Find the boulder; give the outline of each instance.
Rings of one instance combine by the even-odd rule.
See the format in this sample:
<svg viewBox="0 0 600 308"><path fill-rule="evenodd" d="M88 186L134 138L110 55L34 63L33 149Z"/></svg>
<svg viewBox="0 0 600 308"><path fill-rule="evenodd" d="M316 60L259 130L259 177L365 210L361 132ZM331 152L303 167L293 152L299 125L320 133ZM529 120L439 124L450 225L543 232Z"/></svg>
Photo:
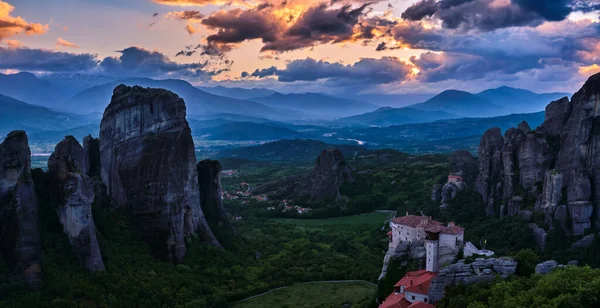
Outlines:
<svg viewBox="0 0 600 308"><path fill-rule="evenodd" d="M204 241L220 246L206 220L201 207L195 151L190 128L186 119L186 107L182 98L167 90L120 85L114 89L112 99L105 111L101 122L99 139L100 147L101 175L109 195L116 206L124 208L139 227L146 240L151 246L154 254L160 258L177 263L182 261L186 252L185 237L198 233Z"/></svg>
<svg viewBox="0 0 600 308"><path fill-rule="evenodd" d="M539 249L543 252L545 248L547 234L545 230L534 223L529 223L531 224L527 224L532 231L534 236L534 238Z"/></svg>
<svg viewBox="0 0 600 308"><path fill-rule="evenodd" d="M454 284L471 284L495 279L497 276L505 278L516 273L518 263L515 259L504 257L499 258L487 258L489 259L479 258L472 263L466 265L465 260L460 260L456 263L448 266L439 271L438 275L432 279L429 289L429 294L430 302L436 302L444 297L444 289L447 285Z"/></svg>
<svg viewBox="0 0 600 308"><path fill-rule="evenodd" d="M49 174L55 195L57 213L64 232L67 236L71 245L86 269L90 271L99 271L105 269L96 235L96 229L92 213L92 204L95 198L95 193L93 184L89 177L83 173L85 157L84 149L74 137L68 136L57 144L48 162Z"/></svg>
<svg viewBox="0 0 600 308"><path fill-rule="evenodd" d="M551 272L558 267L558 263L554 260L550 260L537 264L535 269L535 273L544 275L549 273Z"/></svg>
<svg viewBox="0 0 600 308"><path fill-rule="evenodd" d="M0 250L11 269L16 275L18 280L30 288L37 288L41 286L42 278L42 270L41 265L43 253L41 244L39 206L30 168L31 164L31 154L26 133L22 131L12 131L0 145Z"/></svg>

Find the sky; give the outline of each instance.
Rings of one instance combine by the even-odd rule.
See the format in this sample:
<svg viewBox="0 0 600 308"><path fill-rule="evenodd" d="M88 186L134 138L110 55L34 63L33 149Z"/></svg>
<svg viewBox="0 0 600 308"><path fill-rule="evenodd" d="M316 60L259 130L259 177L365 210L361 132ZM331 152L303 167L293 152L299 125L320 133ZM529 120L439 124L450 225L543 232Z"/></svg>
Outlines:
<svg viewBox="0 0 600 308"><path fill-rule="evenodd" d="M435 93L449 88L475 92L506 85L541 92L573 92L592 74L600 71L600 0L397 0L393 1L335 0L322 1L298 0L61 0L46 1L26 0L0 0L0 71L6 73L29 71L39 75L59 73L101 75L119 77L181 78L195 85L250 87L266 87L285 92L324 92L334 94L399 93Z"/></svg>

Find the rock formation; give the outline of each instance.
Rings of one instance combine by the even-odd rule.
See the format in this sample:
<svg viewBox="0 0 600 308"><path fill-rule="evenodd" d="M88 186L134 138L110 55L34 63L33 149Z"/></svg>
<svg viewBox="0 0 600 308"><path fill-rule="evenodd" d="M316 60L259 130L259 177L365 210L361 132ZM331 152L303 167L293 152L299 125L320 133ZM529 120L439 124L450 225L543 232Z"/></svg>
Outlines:
<svg viewBox="0 0 600 308"><path fill-rule="evenodd" d="M184 101L171 91L121 85L114 89L112 100L105 111L101 123L99 140L100 144L101 175L110 197L117 206L124 207L141 229L147 242L151 245L154 253L159 257L172 262L182 262L186 252L185 237L198 233L202 239L215 245L220 246L205 218L201 207L194 147L190 129L186 117L186 109Z"/></svg>
<svg viewBox="0 0 600 308"><path fill-rule="evenodd" d="M448 176L447 182L440 188L439 184L435 185L432 191L432 200L436 202L441 202L441 208L447 208L450 201L456 197L457 193L467 188L469 184L473 182L477 173L477 165L472 155L467 151L455 151L450 157L451 172Z"/></svg>
<svg viewBox="0 0 600 308"><path fill-rule="evenodd" d="M273 193L283 195L305 196L312 200L335 199L340 198L339 187L346 181L353 181L352 171L345 161L342 152L333 148L324 150L317 158L312 172L308 175L293 176L277 181L265 184L254 189L254 193Z"/></svg>
<svg viewBox="0 0 600 308"><path fill-rule="evenodd" d="M204 160L197 163L198 179L200 194L201 206L208 222L219 226L235 234L235 230L229 221L225 210L223 204L221 189L221 166L219 162L215 160Z"/></svg>
<svg viewBox="0 0 600 308"><path fill-rule="evenodd" d="M82 171L87 175L91 177L98 176L100 175L100 146L98 138L93 138L90 134L84 138L83 143L84 156L83 159L83 167Z"/></svg>
<svg viewBox="0 0 600 308"><path fill-rule="evenodd" d="M465 260L460 260L456 263L442 269L437 276L432 279L429 289L429 294L430 302L436 302L443 298L444 294L444 287L451 284L471 284L495 279L497 275L504 278L516 273L518 263L514 259L505 257L499 258L477 258L473 263L465 264Z"/></svg>
<svg viewBox="0 0 600 308"><path fill-rule="evenodd" d="M482 137L479 152L480 159L477 189L486 203L486 211L488 215L501 214L518 215L522 207L533 208L546 214L546 222L557 221L575 235L583 234L585 229L600 225L600 110L597 106L600 102L600 73L590 77L581 89L570 99L566 98L550 103L546 109L545 120L541 126L534 131L524 124L508 130L503 139L498 128L488 130ZM596 213L596 217L592 217L592 213Z"/></svg>
<svg viewBox="0 0 600 308"><path fill-rule="evenodd" d="M94 271L104 270L104 265L96 236L96 230L92 214L92 203L94 202L95 194L93 183L87 175L83 173L85 162L86 153L83 148L73 136L68 136L56 145L55 150L49 159L48 164L50 177L55 197L57 214L71 245L87 270Z"/></svg>
<svg viewBox="0 0 600 308"><path fill-rule="evenodd" d="M6 139L0 144L0 250L9 265L20 281L32 289L41 286L42 274L41 262L42 252L40 229L39 207L30 168L31 164L31 156L26 133L22 131L13 131L7 135Z"/></svg>

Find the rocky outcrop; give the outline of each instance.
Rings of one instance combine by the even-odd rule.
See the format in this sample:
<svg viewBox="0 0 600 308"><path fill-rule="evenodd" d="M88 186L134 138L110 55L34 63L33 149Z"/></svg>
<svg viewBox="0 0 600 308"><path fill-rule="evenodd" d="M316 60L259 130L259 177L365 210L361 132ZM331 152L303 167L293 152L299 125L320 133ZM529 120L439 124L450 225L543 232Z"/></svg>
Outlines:
<svg viewBox="0 0 600 308"><path fill-rule="evenodd" d="M565 98L551 103L547 106L544 123L534 131L522 123L518 128L509 129L504 138L501 152L502 162L498 164L497 156L501 138L499 129L491 129L483 135L479 149L480 159L480 171L477 181L477 189L486 204L487 215L498 214L498 208L512 208L509 214L515 215L520 212L515 208L514 197L519 196L528 207L535 203L535 210L545 213L548 225L553 225L552 220L557 219L562 224L569 222L566 228L574 235L580 235L594 224L600 226L600 73L589 78L583 87L571 99ZM596 212L596 217L591 216Z"/></svg>
<svg viewBox="0 0 600 308"><path fill-rule="evenodd" d="M450 200L454 199L459 192L468 188L469 184L473 183L477 174L477 165L472 155L467 151L455 151L450 157L449 161L451 166L447 181L443 185L439 184L435 185L432 191L432 201L437 202L441 202L441 208L448 208Z"/></svg>
<svg viewBox="0 0 600 308"><path fill-rule="evenodd" d="M99 140L100 146L101 175L109 195L116 206L125 208L140 228L156 256L172 262L182 262L186 252L185 237L198 233L203 240L220 246L205 218L201 207L194 147L190 129L186 117L186 109L184 101L174 93L164 90L120 85L114 90L111 102L105 110L101 123Z"/></svg>
<svg viewBox="0 0 600 308"><path fill-rule="evenodd" d="M100 175L100 144L98 139L89 135L83 138L83 144L84 155L83 160L83 172L87 175L91 177L98 176Z"/></svg>
<svg viewBox="0 0 600 308"><path fill-rule="evenodd" d="M198 179L200 194L201 206L208 222L223 228L226 230L235 234L236 232L233 226L229 221L223 203L221 188L221 166L219 162L215 160L204 160L197 163Z"/></svg>
<svg viewBox="0 0 600 308"><path fill-rule="evenodd" d="M559 267L557 261L551 260L540 263L535 266L535 273L544 275L549 273L553 271L555 269Z"/></svg>
<svg viewBox="0 0 600 308"><path fill-rule="evenodd" d="M92 213L92 204L95 198L94 186L91 180L83 171L85 164L85 150L73 136L68 136L56 145L55 150L48 160L49 173L55 196L57 214L64 231L68 238L71 245L86 269L90 271L99 271L105 269L96 235L96 229Z"/></svg>
<svg viewBox="0 0 600 308"><path fill-rule="evenodd" d="M42 249L40 231L40 222L38 202L30 169L31 163L27 134L23 131L13 131L7 135L6 139L0 144L0 252L20 281L30 288L39 288L42 280Z"/></svg>
<svg viewBox="0 0 600 308"><path fill-rule="evenodd" d="M337 149L333 148L324 150L317 158L312 172L308 175L293 176L277 181L265 184L254 189L253 192L258 194L269 193L280 195L285 195L302 196L307 197L311 200L336 199L340 197L339 188L345 181L353 181L352 171L345 161L342 153Z"/></svg>
<svg viewBox="0 0 600 308"><path fill-rule="evenodd" d="M436 302L443 298L445 286L452 284L471 284L480 282L493 280L498 276L505 278L516 273L518 263L514 259L505 257L499 258L478 258L472 263L466 265L465 260L461 260L442 269L437 276L432 279L429 289L429 294L430 302Z"/></svg>
<svg viewBox="0 0 600 308"><path fill-rule="evenodd" d="M502 196L502 184L500 180L503 174L502 151L504 144L504 139L499 128L493 128L486 131L481 139L478 152L479 162L479 172L475 184L476 190L482 197L485 203L485 211L488 216L494 215L495 211L495 206L496 200L501 200Z"/></svg>
<svg viewBox="0 0 600 308"><path fill-rule="evenodd" d="M543 252L545 249L547 234L545 230L534 223L529 223L531 224L527 224L532 231L534 236L534 238L539 249Z"/></svg>

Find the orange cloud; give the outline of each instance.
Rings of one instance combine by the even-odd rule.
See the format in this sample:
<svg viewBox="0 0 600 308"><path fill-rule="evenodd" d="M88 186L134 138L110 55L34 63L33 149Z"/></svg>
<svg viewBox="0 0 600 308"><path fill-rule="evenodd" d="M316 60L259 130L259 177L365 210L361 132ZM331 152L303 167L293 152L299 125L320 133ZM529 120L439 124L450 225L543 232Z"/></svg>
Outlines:
<svg viewBox="0 0 600 308"><path fill-rule="evenodd" d="M185 28L187 32L191 35L195 34L197 32L197 28L196 30L192 25L188 23Z"/></svg>
<svg viewBox="0 0 600 308"><path fill-rule="evenodd" d="M193 10L186 10L182 11L170 12L165 15L166 18L170 18L183 20L187 20L188 22L197 23L201 22L201 21L204 17L204 16L201 12Z"/></svg>
<svg viewBox="0 0 600 308"><path fill-rule="evenodd" d="M20 16L14 17L10 15L15 8L15 7L5 2L0 0L0 40L4 39L17 34L24 33L28 35L41 34L45 33L48 29L48 25L44 25L36 23L29 23Z"/></svg>
<svg viewBox="0 0 600 308"><path fill-rule="evenodd" d="M73 43L68 41L61 38L58 38L56 44L60 46L68 47L73 48L79 48L79 46Z"/></svg>
<svg viewBox="0 0 600 308"><path fill-rule="evenodd" d="M9 48L13 49L18 48L23 46L21 42L17 40L5 40L5 43L8 47Z"/></svg>
<svg viewBox="0 0 600 308"><path fill-rule="evenodd" d="M188 6L196 6L219 5L228 5L232 4L245 5L249 5L245 1L241 0L234 0L236 1L228 0L152 0L156 3L165 5L176 6L182 6L180 7Z"/></svg>
<svg viewBox="0 0 600 308"><path fill-rule="evenodd" d="M600 72L600 65L596 64L593 64L589 66L584 66L579 68L580 75L581 74L585 76L590 76Z"/></svg>

